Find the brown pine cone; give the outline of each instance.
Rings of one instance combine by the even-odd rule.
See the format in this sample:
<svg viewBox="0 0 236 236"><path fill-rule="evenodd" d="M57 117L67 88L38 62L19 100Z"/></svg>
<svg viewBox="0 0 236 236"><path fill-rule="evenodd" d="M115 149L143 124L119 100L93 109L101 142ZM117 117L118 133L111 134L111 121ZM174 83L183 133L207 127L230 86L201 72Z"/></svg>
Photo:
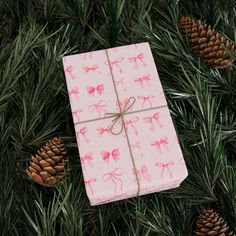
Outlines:
<svg viewBox="0 0 236 236"><path fill-rule="evenodd" d="M65 169L67 165L67 160L65 159L66 155L66 150L64 146L64 145L59 138L55 138L51 140L50 140L33 156L27 169L26 172L29 178L35 182L41 185L48 187L53 187L57 182L61 182L63 177L64 177Z"/></svg>
<svg viewBox="0 0 236 236"><path fill-rule="evenodd" d="M181 26L187 35L192 45L193 51L200 55L203 59L211 68L222 69L231 65L235 60L229 56L230 51L236 54L235 45L223 36L218 33L211 28L211 26L207 26L205 23L200 20L196 21L188 17L182 16L179 22Z"/></svg>
<svg viewBox="0 0 236 236"><path fill-rule="evenodd" d="M215 213L213 209L204 209L200 215L199 215L197 220L196 225L194 232L194 236L236 236L233 232L234 231L229 232L229 227L222 217L220 217L216 211Z"/></svg>

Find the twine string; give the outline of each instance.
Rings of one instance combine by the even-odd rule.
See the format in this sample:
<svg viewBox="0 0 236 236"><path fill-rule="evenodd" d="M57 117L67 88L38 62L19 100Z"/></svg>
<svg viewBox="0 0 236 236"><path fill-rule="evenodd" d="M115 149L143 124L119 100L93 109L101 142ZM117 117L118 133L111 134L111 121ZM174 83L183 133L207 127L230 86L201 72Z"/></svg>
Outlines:
<svg viewBox="0 0 236 236"><path fill-rule="evenodd" d="M122 110L121 106L122 105L118 102L119 110L121 112L112 114L115 115L115 117L112 122L112 128L111 130L112 134L117 135L121 133L124 129L126 139L128 144L128 147L132 163L134 170L136 180L137 184L137 190L136 197L139 196L140 190L140 183L136 169L137 169L135 163L133 154L131 149L131 145L125 125L124 116L127 111L133 106L136 100L134 97L130 97ZM119 97L115 82L115 81L112 69L110 64L109 62L109 67L113 83L114 89L117 99L119 101ZM114 132L113 129L115 125L120 119L121 123L121 128L119 132ZM107 50L105 50L108 61L110 61L109 56Z"/></svg>

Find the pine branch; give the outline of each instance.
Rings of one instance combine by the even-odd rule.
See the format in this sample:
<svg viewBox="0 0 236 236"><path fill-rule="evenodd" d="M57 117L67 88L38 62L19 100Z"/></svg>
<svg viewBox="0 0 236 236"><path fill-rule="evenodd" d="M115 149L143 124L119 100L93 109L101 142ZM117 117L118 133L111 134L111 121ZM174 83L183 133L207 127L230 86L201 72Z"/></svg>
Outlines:
<svg viewBox="0 0 236 236"><path fill-rule="evenodd" d="M16 193L12 190L14 189L13 182L11 179L11 173L8 172L10 171L5 170L5 166L10 164L10 163L1 159L0 168L1 173L0 176L0 183L1 181L0 190L1 194L0 195L0 219L1 217L0 224L0 233L2 236L15 235L20 235L18 232L17 225L20 221L18 212L16 211L17 206L15 203L14 198L16 197Z"/></svg>
<svg viewBox="0 0 236 236"><path fill-rule="evenodd" d="M213 3L206 0L170 0L148 1L139 0L132 2L119 0L109 1L61 0L57 1L43 0L36 1L26 0L9 1L0 0L0 18L2 23L0 27L0 149L0 191L4 193L0 197L0 225L1 235L50 235L119 235L123 236L140 235L189 235L192 230L192 223L198 209L208 206L217 208L231 226L235 228L236 217L235 166L236 143L235 128L236 121L235 114L235 66L222 71L210 70L201 59L193 53L184 35L180 30L178 20L183 14L198 19L203 19L234 42L236 38L235 16L236 8L234 0L217 0ZM67 54L91 51L112 46L135 43L148 40L152 48L157 66L180 141L189 172L188 178L178 188L158 193L95 207L90 206L85 192L66 87L60 58ZM24 165L41 145L54 136L61 136L68 146L73 170L69 179L57 188L48 190L29 182L24 176Z"/></svg>
<svg viewBox="0 0 236 236"><path fill-rule="evenodd" d="M68 192L63 196L63 200L61 200L61 192L59 192L59 196L55 191L52 201L51 200L46 208L44 205L43 198L41 194L37 195L37 199L35 201L35 213L33 217L28 214L29 210L24 205L22 209L28 221L32 228L32 232L33 234L37 234L39 236L50 236L57 235L56 229L57 225L57 218L60 213L62 210L70 194L71 188L72 187L69 187Z"/></svg>

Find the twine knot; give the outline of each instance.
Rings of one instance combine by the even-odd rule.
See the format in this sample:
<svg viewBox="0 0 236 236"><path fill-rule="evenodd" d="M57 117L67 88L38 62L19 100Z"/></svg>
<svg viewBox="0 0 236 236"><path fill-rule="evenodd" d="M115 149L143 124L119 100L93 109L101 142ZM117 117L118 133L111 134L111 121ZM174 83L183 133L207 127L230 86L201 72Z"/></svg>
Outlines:
<svg viewBox="0 0 236 236"><path fill-rule="evenodd" d="M120 112L116 113L108 113L106 114L111 115L115 117L112 121L112 123L110 131L113 135L117 135L121 134L125 126L124 117L124 116L129 109L133 106L136 101L136 98L134 97L130 97L127 101L124 107L122 109L119 103L119 106ZM117 122L121 121L121 127L119 131L114 131L114 128L117 123Z"/></svg>

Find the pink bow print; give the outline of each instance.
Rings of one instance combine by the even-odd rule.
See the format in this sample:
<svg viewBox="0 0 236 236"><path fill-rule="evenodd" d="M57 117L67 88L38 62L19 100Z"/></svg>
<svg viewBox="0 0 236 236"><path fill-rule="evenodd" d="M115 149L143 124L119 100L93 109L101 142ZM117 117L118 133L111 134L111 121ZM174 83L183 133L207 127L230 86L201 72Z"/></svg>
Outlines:
<svg viewBox="0 0 236 236"><path fill-rule="evenodd" d="M85 185L89 187L87 188L89 188L92 195L93 196L94 195L94 191L92 185L93 184L98 180L95 178L90 178L92 179L85 180Z"/></svg>
<svg viewBox="0 0 236 236"><path fill-rule="evenodd" d="M80 136L82 136L82 137L87 144L91 141L86 137L87 129L87 127L84 127L82 128L77 131L76 130L76 134L78 145L79 147L80 145Z"/></svg>
<svg viewBox="0 0 236 236"><path fill-rule="evenodd" d="M142 153L139 141L137 141L137 142L130 145L132 150L138 149L140 153L141 157L143 157L143 153Z"/></svg>
<svg viewBox="0 0 236 236"><path fill-rule="evenodd" d="M89 86L87 87L87 91L89 95L94 96L95 92L96 92L100 95L102 95L104 92L104 86L105 85L101 84L95 87Z"/></svg>
<svg viewBox="0 0 236 236"><path fill-rule="evenodd" d="M122 191L123 187L123 180L119 177L123 175L122 169L121 168L117 168L112 171L108 173L103 175L103 179L105 182L110 181L112 181L114 185L114 191L116 194L117 190L117 184L120 183L120 191Z"/></svg>
<svg viewBox="0 0 236 236"><path fill-rule="evenodd" d="M86 73L91 72L89 71L93 72L97 71L99 67L98 65L94 65L92 66L88 67L90 66L86 66L82 68L85 72Z"/></svg>
<svg viewBox="0 0 236 236"><path fill-rule="evenodd" d="M166 163L159 162L155 164L156 166L162 168L161 171L161 179L163 179L163 175L165 170L167 170L171 179L173 178L172 172L171 171L169 167L175 164L173 163L175 162L170 161Z"/></svg>
<svg viewBox="0 0 236 236"><path fill-rule="evenodd" d="M105 133L110 133L111 131L111 126L110 125L105 128L101 127L96 130L99 132L99 135L103 135Z"/></svg>
<svg viewBox="0 0 236 236"><path fill-rule="evenodd" d="M117 85L124 85L124 79L119 79L121 80L116 80L115 83Z"/></svg>
<svg viewBox="0 0 236 236"><path fill-rule="evenodd" d="M78 123L79 121L80 123L80 118L78 114L79 113L83 112L83 109L78 109L74 111L72 111L72 116L76 118Z"/></svg>
<svg viewBox="0 0 236 236"><path fill-rule="evenodd" d="M138 135L138 131L136 127L133 125L140 119L137 117L135 117L129 120L125 120L124 123L127 130L128 132L128 128L129 126L132 127L135 133L135 135Z"/></svg>
<svg viewBox="0 0 236 236"><path fill-rule="evenodd" d="M139 169L134 170L133 168L133 175L135 175L135 170L136 172L136 173L138 177L139 181L143 178L148 182L151 182L151 176L148 172L148 169L144 164L139 171Z"/></svg>
<svg viewBox="0 0 236 236"><path fill-rule="evenodd" d="M161 154L161 146L163 146L167 149L168 142L168 138L165 136L163 137L159 140L158 140L151 144L152 146L156 147L159 151Z"/></svg>
<svg viewBox="0 0 236 236"><path fill-rule="evenodd" d="M110 158L112 157L114 161L117 161L119 159L120 153L118 148L115 148L117 149L113 149L111 152L105 151L101 151L101 156L105 163L109 164Z"/></svg>
<svg viewBox="0 0 236 236"><path fill-rule="evenodd" d="M106 102L103 100L101 100L97 103L89 106L88 110L91 112L96 111L99 115L99 119L102 115L104 116L106 112L106 111L105 107L107 106Z"/></svg>
<svg viewBox="0 0 236 236"><path fill-rule="evenodd" d="M143 118L144 122L146 123L150 123L150 130L153 131L155 130L154 121L156 121L160 127L163 127L162 123L161 125L159 118L160 120L160 116L159 112L154 113L152 116L147 116Z"/></svg>
<svg viewBox="0 0 236 236"><path fill-rule="evenodd" d="M135 143L130 145L132 149L141 149L139 141L138 141Z"/></svg>
<svg viewBox="0 0 236 236"><path fill-rule="evenodd" d="M144 55L145 54L141 53L139 54L135 57L136 56L128 58L129 62L134 63L134 68L137 69L138 69L138 61L140 61L143 66L147 66L146 65L143 60L144 56Z"/></svg>
<svg viewBox="0 0 236 236"><path fill-rule="evenodd" d="M125 59L122 57L121 57L113 61L108 62L110 61L106 61L105 64L108 65L110 64L112 71L114 68L115 65L118 70L120 74L121 72L122 74L122 70L119 64L120 63Z"/></svg>
<svg viewBox="0 0 236 236"><path fill-rule="evenodd" d="M77 78L73 75L72 71L73 73L73 67L71 66L69 66L65 68L65 72L69 74L72 79L76 79Z"/></svg>
<svg viewBox="0 0 236 236"><path fill-rule="evenodd" d="M138 78L133 81L137 83L143 88L144 88L144 83L146 83L149 87L150 85L150 83L149 83L151 80L150 75L145 75L143 76Z"/></svg>
<svg viewBox="0 0 236 236"><path fill-rule="evenodd" d="M93 159L92 154L93 156L92 152L90 152L84 155L85 156L80 156L81 163L84 168L85 168L85 163L87 162L90 168L92 168L92 161Z"/></svg>
<svg viewBox="0 0 236 236"><path fill-rule="evenodd" d="M129 99L127 97L122 101L116 101L117 110L120 111L120 107L122 110L126 105ZM131 111L133 110L133 107L132 107L128 110Z"/></svg>
<svg viewBox="0 0 236 236"><path fill-rule="evenodd" d="M151 108L152 106L151 98L152 99L154 99L156 97L152 95L148 96L138 96L138 100L139 98L142 102L142 107L143 109L146 104L147 101L147 105L148 103Z"/></svg>
<svg viewBox="0 0 236 236"><path fill-rule="evenodd" d="M123 78L119 80L115 80L115 83L118 87L119 85L123 87L124 92L128 91L127 90L124 83L124 79Z"/></svg>
<svg viewBox="0 0 236 236"><path fill-rule="evenodd" d="M71 89L69 92L69 96L72 100L73 96L77 99L79 99L78 94L79 96L79 88L78 87Z"/></svg>

